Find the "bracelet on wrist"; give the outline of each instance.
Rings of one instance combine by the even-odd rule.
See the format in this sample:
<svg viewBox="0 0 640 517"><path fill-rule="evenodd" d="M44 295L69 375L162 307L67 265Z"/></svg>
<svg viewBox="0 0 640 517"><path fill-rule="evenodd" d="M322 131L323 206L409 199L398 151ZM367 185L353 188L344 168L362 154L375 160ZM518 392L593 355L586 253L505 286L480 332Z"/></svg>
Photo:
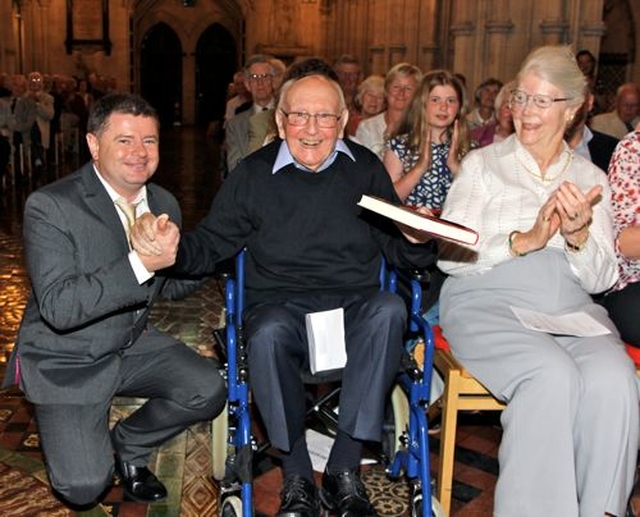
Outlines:
<svg viewBox="0 0 640 517"><path fill-rule="evenodd" d="M584 249L589 238L589 234L587 234L585 238L580 242L577 244L573 244L566 240L565 241L565 249L569 252L573 253L577 253L583 250Z"/></svg>
<svg viewBox="0 0 640 517"><path fill-rule="evenodd" d="M518 251L514 249L514 244L515 236L519 234L521 234L521 232L517 230L514 230L509 234L508 239L508 245L509 251L513 257L522 257L526 255L528 254L525 252L518 252Z"/></svg>

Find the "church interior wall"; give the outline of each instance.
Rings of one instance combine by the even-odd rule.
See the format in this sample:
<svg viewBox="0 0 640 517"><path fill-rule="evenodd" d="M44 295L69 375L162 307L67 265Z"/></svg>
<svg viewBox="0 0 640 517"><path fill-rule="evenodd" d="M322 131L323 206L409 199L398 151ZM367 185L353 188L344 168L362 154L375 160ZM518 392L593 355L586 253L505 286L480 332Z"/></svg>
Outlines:
<svg viewBox="0 0 640 517"><path fill-rule="evenodd" d="M247 55L257 52L273 53L287 62L303 56L320 55L332 61L343 53L351 53L360 60L366 73L383 73L400 60L412 62L424 69L448 68L466 75L470 89L489 75L508 81L513 76L530 49L541 44L571 44L575 50L587 48L598 56L602 42L609 38L609 46L632 46L633 61L626 68L626 79L640 82L640 67L636 65L640 31L640 4L630 0L606 0L607 7L629 6L629 19L612 23L625 23L630 27L626 34L604 24L602 16L605 0L542 0L537 3L517 0L266 0L108 0L110 53L96 44L76 44L68 55L66 46L67 0L0 0L0 15L8 14L11 20L0 33L0 71L11 73L34 70L80 76L92 71L115 77L120 87L135 90L139 87L139 52L145 35L157 22L167 23L179 37L184 55L183 84L185 106L194 104L194 53L200 35L215 22L223 25L237 42L239 67ZM99 34L99 28L83 26L81 31ZM97 0L72 0L94 6ZM193 111L187 110L185 123L192 121Z"/></svg>

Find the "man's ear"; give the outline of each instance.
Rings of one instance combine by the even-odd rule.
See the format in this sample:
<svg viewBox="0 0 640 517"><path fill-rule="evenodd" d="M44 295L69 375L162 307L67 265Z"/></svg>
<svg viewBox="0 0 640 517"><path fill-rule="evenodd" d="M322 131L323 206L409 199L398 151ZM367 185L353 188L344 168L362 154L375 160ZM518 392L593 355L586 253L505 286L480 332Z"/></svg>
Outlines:
<svg viewBox="0 0 640 517"><path fill-rule="evenodd" d="M284 123L285 125L284 115L280 109L276 108L275 113L275 119L278 131L278 135L282 140L286 140L285 135L285 128Z"/></svg>
<svg viewBox="0 0 640 517"><path fill-rule="evenodd" d="M99 149L99 141L96 135L92 133L86 133L86 139L87 143L91 156L94 161L98 161Z"/></svg>

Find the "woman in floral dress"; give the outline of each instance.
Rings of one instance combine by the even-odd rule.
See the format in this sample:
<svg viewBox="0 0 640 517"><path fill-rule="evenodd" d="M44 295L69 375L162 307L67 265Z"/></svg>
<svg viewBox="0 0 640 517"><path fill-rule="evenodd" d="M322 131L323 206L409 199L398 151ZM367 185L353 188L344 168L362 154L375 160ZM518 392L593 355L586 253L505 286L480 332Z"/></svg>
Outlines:
<svg viewBox="0 0 640 517"><path fill-rule="evenodd" d="M608 177L612 193L612 205L614 216L614 224L616 252L618 260L619 278L613 288L604 298L604 304L621 334L622 339L632 346L640 348L640 180L640 132L638 127L619 142L612 157L608 171Z"/></svg>

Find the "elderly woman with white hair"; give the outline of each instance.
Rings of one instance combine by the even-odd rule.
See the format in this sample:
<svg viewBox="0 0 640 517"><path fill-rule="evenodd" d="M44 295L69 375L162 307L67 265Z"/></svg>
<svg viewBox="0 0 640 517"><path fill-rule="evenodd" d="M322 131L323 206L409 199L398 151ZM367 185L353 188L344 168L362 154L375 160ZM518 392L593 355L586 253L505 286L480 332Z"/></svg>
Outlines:
<svg viewBox="0 0 640 517"><path fill-rule="evenodd" d="M516 132L506 139L468 154L446 199L442 217L477 229L481 238L476 245L443 248L439 267L449 275L440 294L440 323L453 352L463 365L507 406L501 416L503 436L499 452L500 471L495 494L494 516L623 516L633 486L638 448L639 411L638 390L634 367L607 312L589 296L609 289L618 278L609 190L605 174L593 164L574 153L563 140L563 133L584 100L585 79L568 47L548 46L532 51L523 64L509 98ZM569 330L554 323L549 326L524 325L521 308L538 315L579 315L605 329L604 333Z"/></svg>

